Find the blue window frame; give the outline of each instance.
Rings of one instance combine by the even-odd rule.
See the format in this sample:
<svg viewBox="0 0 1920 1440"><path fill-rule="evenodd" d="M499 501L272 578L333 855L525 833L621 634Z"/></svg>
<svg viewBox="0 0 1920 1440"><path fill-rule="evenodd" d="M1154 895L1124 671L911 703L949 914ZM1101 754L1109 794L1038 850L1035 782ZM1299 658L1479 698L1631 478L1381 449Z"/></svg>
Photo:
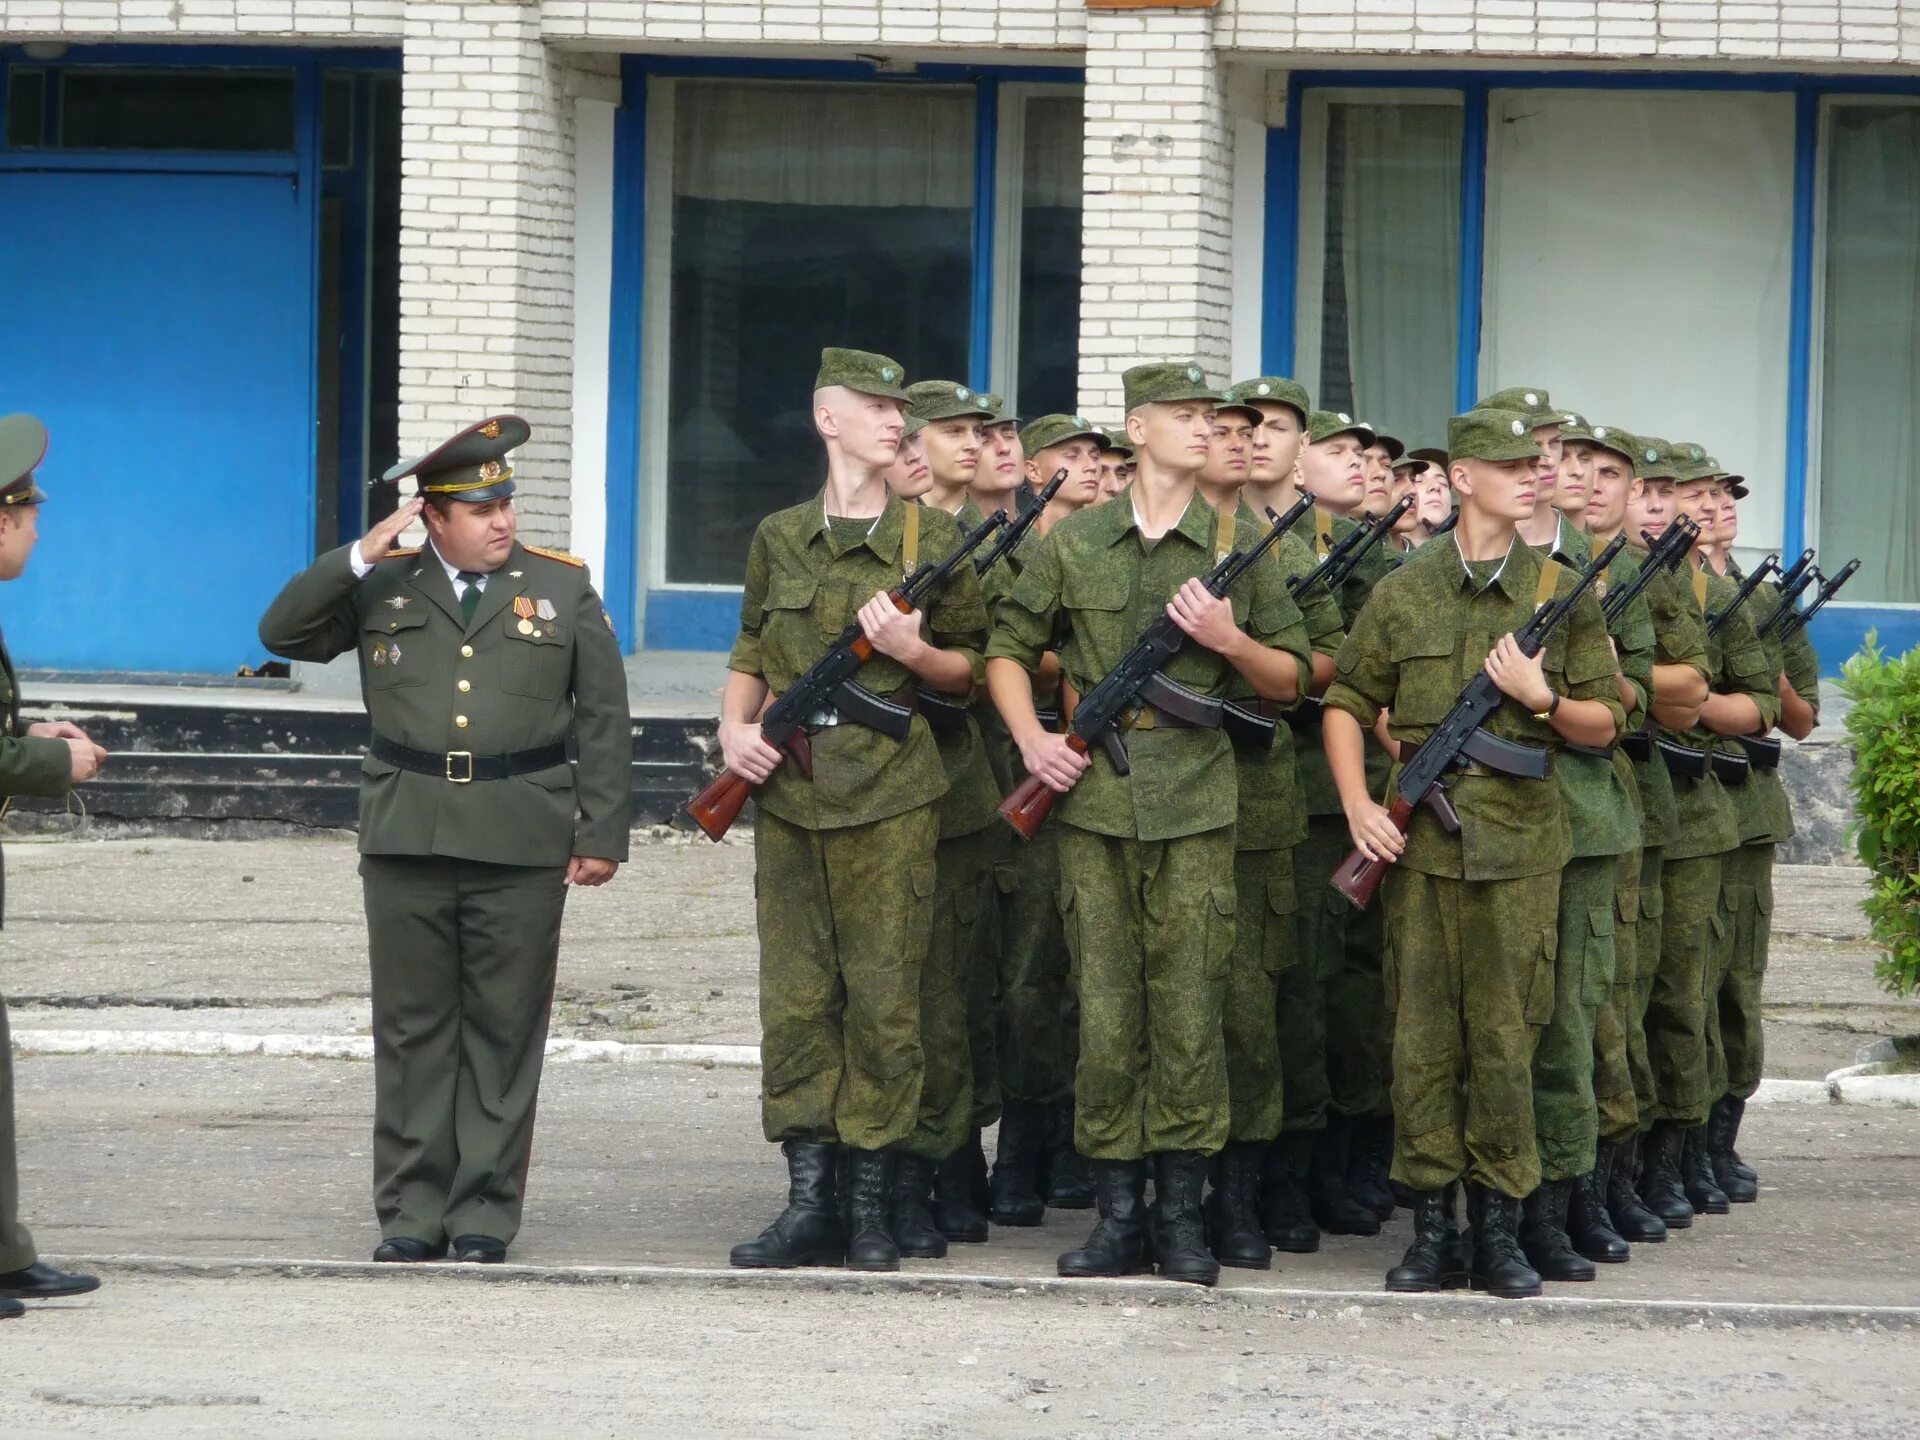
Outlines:
<svg viewBox="0 0 1920 1440"><path fill-rule="evenodd" d="M966 322L966 372L970 385L986 390L1005 378L994 375L996 274L998 238L1008 233L999 214L999 159L1003 85L1079 85L1084 77L1079 69L922 64L906 75L885 73L865 62L799 62L636 56L623 59L623 103L615 117L606 472L606 559L601 587L625 648L721 649L731 643L738 621L738 589L724 586L667 586L642 570L643 529L643 386L665 382L645 373L645 308L652 298L646 294L648 104L650 81L693 78L970 86L974 113L969 295Z"/></svg>
<svg viewBox="0 0 1920 1440"><path fill-rule="evenodd" d="M1809 526L1810 410L1817 338L1814 333L1820 107L1826 96L1920 95L1920 81L1901 78L1749 73L1432 70L1297 71L1290 79L1285 126L1268 129L1266 162L1262 363L1266 373L1291 374L1295 363L1301 178L1300 138L1304 96L1315 88L1457 90L1464 106L1461 182L1459 326L1454 376L1457 405L1465 409L1478 396L1485 254L1488 95L1495 90L1532 89L1644 91L1680 90L1790 94L1794 101L1793 196L1785 422L1785 520L1782 550L1792 556L1805 546ZM1879 629L1883 646L1893 651L1920 643L1920 607L1834 602L1811 627L1828 673L1834 673L1870 628Z"/></svg>

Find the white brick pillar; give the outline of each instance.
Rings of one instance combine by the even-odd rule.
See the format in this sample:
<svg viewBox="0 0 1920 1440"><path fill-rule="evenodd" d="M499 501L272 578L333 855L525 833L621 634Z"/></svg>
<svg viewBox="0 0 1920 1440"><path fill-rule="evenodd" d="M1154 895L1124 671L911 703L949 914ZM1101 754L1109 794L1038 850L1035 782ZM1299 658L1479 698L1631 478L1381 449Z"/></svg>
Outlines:
<svg viewBox="0 0 1920 1440"><path fill-rule="evenodd" d="M568 537L568 471L571 445L574 194L572 144L573 101L567 93L568 62L544 47L537 0L500 0L496 3L409 3L405 6L401 218L400 447L403 455L417 454L488 413L519 413L533 425L533 439L515 457L521 532L528 541L565 544Z"/></svg>
<svg viewBox="0 0 1920 1440"><path fill-rule="evenodd" d="M1213 44L1214 12L1211 8L1101 10L1089 7L1085 75L1085 161L1079 393L1081 410L1110 419L1122 411L1121 372L1145 360L1195 358L1216 383L1227 383L1231 336L1231 138L1223 72Z"/></svg>

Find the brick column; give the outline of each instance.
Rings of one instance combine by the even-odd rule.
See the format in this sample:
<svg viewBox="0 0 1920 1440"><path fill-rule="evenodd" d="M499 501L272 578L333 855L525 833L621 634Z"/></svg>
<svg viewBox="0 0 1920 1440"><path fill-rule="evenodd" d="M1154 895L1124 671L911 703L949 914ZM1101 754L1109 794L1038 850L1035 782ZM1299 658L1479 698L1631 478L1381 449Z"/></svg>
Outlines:
<svg viewBox="0 0 1920 1440"><path fill-rule="evenodd" d="M491 413L519 413L533 425L533 438L515 459L523 538L564 545L568 535L568 471L571 443L574 196L569 62L548 52L541 39L540 9L532 0L500 0L496 3L409 3L405 6L401 218L400 444L403 455L419 454L461 426Z"/></svg>
<svg viewBox="0 0 1920 1440"><path fill-rule="evenodd" d="M1215 12L1209 8L1103 10L1089 7L1087 18L1083 250L1079 393L1081 410L1111 421L1122 409L1120 374L1139 361L1195 357L1217 383L1226 383L1230 360L1232 135L1226 112L1224 77L1213 43Z"/></svg>

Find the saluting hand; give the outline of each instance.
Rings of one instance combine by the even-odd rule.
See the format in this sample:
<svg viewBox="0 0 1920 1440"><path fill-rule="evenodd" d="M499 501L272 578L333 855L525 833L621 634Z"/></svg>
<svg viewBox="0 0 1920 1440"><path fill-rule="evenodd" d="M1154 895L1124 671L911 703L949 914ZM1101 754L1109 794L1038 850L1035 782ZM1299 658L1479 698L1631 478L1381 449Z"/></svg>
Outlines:
<svg viewBox="0 0 1920 1440"><path fill-rule="evenodd" d="M361 559L370 566L385 558L392 549L400 536L420 514L424 506L424 499L417 495L403 503L389 516L373 527L360 541Z"/></svg>
<svg viewBox="0 0 1920 1440"><path fill-rule="evenodd" d="M866 637L876 652L894 659L910 668L928 647L921 634L922 614L918 609L902 613L885 591L879 591L858 612L858 620Z"/></svg>
<svg viewBox="0 0 1920 1440"><path fill-rule="evenodd" d="M1185 582L1167 606L1166 613L1185 634L1207 649L1223 655L1242 637L1234 620L1231 600L1214 596L1198 578L1192 578Z"/></svg>

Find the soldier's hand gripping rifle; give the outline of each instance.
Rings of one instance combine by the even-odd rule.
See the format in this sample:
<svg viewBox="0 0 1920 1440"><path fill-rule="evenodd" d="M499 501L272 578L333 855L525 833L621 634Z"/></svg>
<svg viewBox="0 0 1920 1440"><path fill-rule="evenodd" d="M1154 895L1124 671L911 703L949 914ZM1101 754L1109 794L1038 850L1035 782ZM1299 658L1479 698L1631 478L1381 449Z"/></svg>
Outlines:
<svg viewBox="0 0 1920 1440"><path fill-rule="evenodd" d="M875 652L857 619L843 630L828 651L765 710L761 720L761 736L768 745L791 754L810 773L804 725L823 710L834 710L896 739L907 738L914 709L876 695L856 683L852 677ZM902 614L912 613L1007 520L1004 510L997 510L939 562L920 566L898 586L888 591L888 598ZM730 769L726 769L687 803L686 812L712 840L719 841L727 832L756 786Z"/></svg>
<svg viewBox="0 0 1920 1440"><path fill-rule="evenodd" d="M1069 746L1084 756L1094 744L1102 745L1118 774L1131 772L1118 724L1124 711L1148 704L1173 716L1211 729L1219 726L1223 702L1178 684L1160 672L1180 651L1189 639L1169 615L1162 614L1149 625L1128 653L1077 703L1065 738ZM1200 579L1210 595L1220 599L1286 531L1312 501L1306 497L1283 517L1267 510L1272 526L1251 549L1231 551ZM1037 776L1030 776L999 805L999 814L1026 839L1034 839L1056 800L1056 793Z"/></svg>
<svg viewBox="0 0 1920 1440"><path fill-rule="evenodd" d="M1848 561L1839 574L1830 580L1815 567L1812 573L1819 584L1819 590L1813 603L1803 612L1792 612L1779 623L1778 636L1783 641L1790 638L1804 628L1853 576L1861 566L1861 561L1857 558Z"/></svg>
<svg viewBox="0 0 1920 1440"><path fill-rule="evenodd" d="M1403 835L1410 829L1415 808L1425 804L1449 834L1457 834L1461 823L1440 781L1452 770L1472 760L1505 775L1542 780L1551 774L1551 751L1495 737L1483 728L1507 697L1482 670L1466 686L1450 711L1404 763L1396 781L1388 818ZM1514 638L1522 654L1531 657L1540 654L1553 630L1571 615L1579 601L1626 544L1622 534L1607 545L1564 597L1541 604ZM1333 874L1332 886L1361 910L1368 907L1391 860L1371 860L1356 848Z"/></svg>

